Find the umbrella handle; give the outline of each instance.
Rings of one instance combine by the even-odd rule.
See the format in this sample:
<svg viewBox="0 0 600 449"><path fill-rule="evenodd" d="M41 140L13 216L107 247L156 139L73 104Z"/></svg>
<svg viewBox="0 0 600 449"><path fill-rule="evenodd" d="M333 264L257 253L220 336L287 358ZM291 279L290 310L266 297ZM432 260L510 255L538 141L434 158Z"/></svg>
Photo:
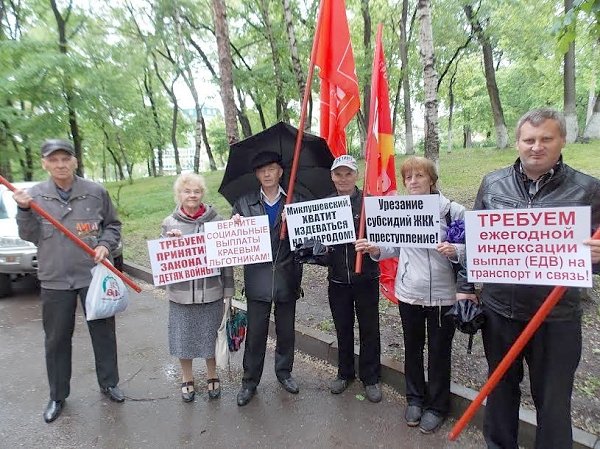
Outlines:
<svg viewBox="0 0 600 449"><path fill-rule="evenodd" d="M474 338L474 334L469 334L468 344L467 349L467 354L470 355L472 354L472 347Z"/></svg>

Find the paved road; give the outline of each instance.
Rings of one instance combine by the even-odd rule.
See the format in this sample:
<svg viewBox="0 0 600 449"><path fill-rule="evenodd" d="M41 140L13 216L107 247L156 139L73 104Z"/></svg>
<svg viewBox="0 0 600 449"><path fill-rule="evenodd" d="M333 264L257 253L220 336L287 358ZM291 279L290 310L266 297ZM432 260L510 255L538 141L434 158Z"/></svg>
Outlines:
<svg viewBox="0 0 600 449"><path fill-rule="evenodd" d="M300 395L290 395L278 385L273 372L273 349L268 351L263 380L253 401L243 409L236 406L235 400L240 378L240 355L236 356L230 378L226 372L222 374L223 396L217 401L208 401L205 385L197 380L198 395L195 403L185 404L180 400L178 362L168 354L166 321L167 305L161 292L154 293L147 284L142 294L133 296L130 308L117 319L121 386L129 399L123 404L112 403L100 394L96 381L91 346L83 317L78 314L73 344L73 374L70 396L62 416L52 424L44 423L41 415L48 398L39 302L33 283L20 281L16 287L18 296L0 300L0 448L250 448L334 448L338 449L387 448L429 449L458 448L464 449L485 447L479 431L471 428L463 434L459 442L451 443L445 439L452 423L446 423L437 434L427 436L406 426L403 420L404 398L389 388L384 389L384 402L375 405L361 398L362 388L356 382L345 394L334 396L328 392L327 385L334 372L332 367L301 354L297 356L294 373L301 387ZM195 365L196 379L205 378L203 363Z"/></svg>

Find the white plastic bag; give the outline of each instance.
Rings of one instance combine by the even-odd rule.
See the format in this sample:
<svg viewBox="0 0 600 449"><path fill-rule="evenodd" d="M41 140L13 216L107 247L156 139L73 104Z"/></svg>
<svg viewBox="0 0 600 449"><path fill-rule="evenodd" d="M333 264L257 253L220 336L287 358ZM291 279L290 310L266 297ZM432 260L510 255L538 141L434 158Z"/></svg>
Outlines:
<svg viewBox="0 0 600 449"><path fill-rule="evenodd" d="M216 342L215 353L216 363L218 367L224 369L229 367L229 353L227 335L227 323L230 316L230 312L231 300L229 299L225 301L225 308L221 324L217 332L217 337Z"/></svg>
<svg viewBox="0 0 600 449"><path fill-rule="evenodd" d="M88 321L106 318L113 316L117 313L125 310L128 304L128 291L123 281L102 264L98 264L91 269L93 277L86 296L86 317Z"/></svg>

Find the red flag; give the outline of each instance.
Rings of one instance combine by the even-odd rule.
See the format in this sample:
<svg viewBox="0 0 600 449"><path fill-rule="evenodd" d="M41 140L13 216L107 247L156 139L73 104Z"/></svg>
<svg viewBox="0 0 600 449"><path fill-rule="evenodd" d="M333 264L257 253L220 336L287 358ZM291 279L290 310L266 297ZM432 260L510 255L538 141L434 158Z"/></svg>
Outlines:
<svg viewBox="0 0 600 449"><path fill-rule="evenodd" d="M370 108L371 114L367 136L365 187L365 194L370 196L396 195L396 179L393 140L393 134L390 110L386 65L382 42L382 27L381 23L378 28L371 80L371 99ZM380 281L381 291L390 301L397 303L398 301L394 294L394 286L398 262L397 258L383 260L379 263L381 274Z"/></svg>
<svg viewBox="0 0 600 449"><path fill-rule="evenodd" d="M347 153L346 144L345 128L360 108L360 96L356 71L345 8L345 0L320 0L323 2L320 18L320 30L315 65L320 68L319 75L321 80L320 131L321 136L326 139L332 154L336 157Z"/></svg>

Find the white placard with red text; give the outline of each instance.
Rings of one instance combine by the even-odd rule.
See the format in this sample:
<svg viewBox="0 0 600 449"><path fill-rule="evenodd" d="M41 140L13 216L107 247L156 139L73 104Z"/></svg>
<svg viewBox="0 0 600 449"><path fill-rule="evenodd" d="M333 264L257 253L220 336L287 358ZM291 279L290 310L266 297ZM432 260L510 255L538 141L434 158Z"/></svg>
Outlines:
<svg viewBox="0 0 600 449"><path fill-rule="evenodd" d="M203 233L185 235L180 237L170 237L147 241L154 285L158 286L207 277L215 276L220 274L220 270L208 267L206 255L205 237Z"/></svg>
<svg viewBox="0 0 600 449"><path fill-rule="evenodd" d="M468 280L472 282L587 287L592 287L592 269L590 248L581 243L590 237L591 221L591 213L589 205L584 207L489 210L465 212L466 245Z"/></svg>
<svg viewBox="0 0 600 449"><path fill-rule="evenodd" d="M242 217L241 222L237 224L232 220L205 223L206 245L208 266L215 267L238 266L272 261L271 241L269 223L267 215L251 217Z"/></svg>
<svg viewBox="0 0 600 449"><path fill-rule="evenodd" d="M351 203L348 195L285 205L287 225L291 250L295 250L297 244L301 243L308 239L314 239L326 245L337 245L356 241Z"/></svg>
<svg viewBox="0 0 600 449"><path fill-rule="evenodd" d="M364 197L366 224L366 237L369 242L380 246L395 247L436 248L438 244L442 242L440 234L440 204L438 195L411 195L407 196L382 196Z"/></svg>

